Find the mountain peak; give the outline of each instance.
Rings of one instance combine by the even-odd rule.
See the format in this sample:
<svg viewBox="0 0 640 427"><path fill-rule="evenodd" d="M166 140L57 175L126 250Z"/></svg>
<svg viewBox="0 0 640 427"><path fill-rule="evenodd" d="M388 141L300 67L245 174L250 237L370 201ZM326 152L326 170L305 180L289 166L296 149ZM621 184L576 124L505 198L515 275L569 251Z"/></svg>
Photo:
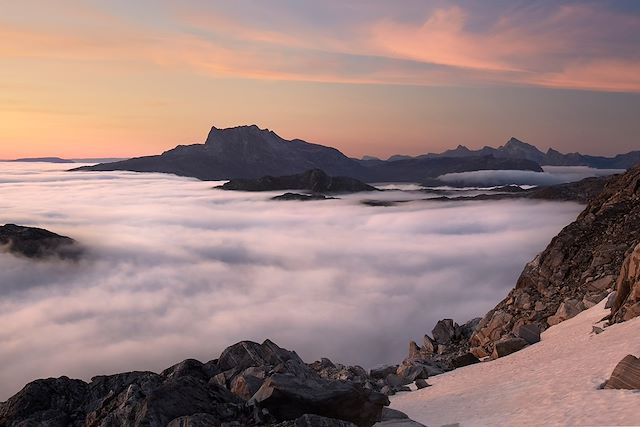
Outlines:
<svg viewBox="0 0 640 427"><path fill-rule="evenodd" d="M204 144L213 144L220 141L238 141L245 140L249 138L254 139L270 139L275 137L279 140L283 140L276 134L267 128L263 129L254 124L251 125L244 125L227 128L218 128L213 125Z"/></svg>

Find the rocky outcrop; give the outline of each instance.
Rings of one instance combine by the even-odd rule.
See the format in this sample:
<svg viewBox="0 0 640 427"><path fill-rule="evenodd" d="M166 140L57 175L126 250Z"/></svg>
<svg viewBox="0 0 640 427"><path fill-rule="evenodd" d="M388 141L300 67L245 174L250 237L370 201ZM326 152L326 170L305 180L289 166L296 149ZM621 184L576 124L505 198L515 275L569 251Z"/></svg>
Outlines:
<svg viewBox="0 0 640 427"><path fill-rule="evenodd" d="M59 235L43 229L38 228L21 226L13 224L8 224L0 227L0 249L15 255L29 258L38 259L56 257L64 259L76 259L80 256L82 251L77 242L68 237Z"/></svg>
<svg viewBox="0 0 640 427"><path fill-rule="evenodd" d="M640 389L640 359L639 359L632 355L626 355L615 367L609 380L607 380L604 386L605 389Z"/></svg>
<svg viewBox="0 0 640 427"><path fill-rule="evenodd" d="M525 267L515 287L508 296L483 318L476 333L471 338L472 351L476 354L492 354L496 343L502 339L515 338L521 326L531 324L543 331L550 326L572 317L584 309L593 305L607 296L614 285L625 260L634 259L628 257L640 240L640 166L624 174L611 177L600 194L592 200L574 222L563 229L552 241L547 248ZM620 290L617 301L627 301L618 305L616 318L624 317L629 310L633 310L634 300L625 290L632 279L619 281ZM630 260L628 266L635 265Z"/></svg>
<svg viewBox="0 0 640 427"><path fill-rule="evenodd" d="M618 322L625 321L640 315L640 243L634 249L626 258L617 279L616 284L615 299L612 305L612 322Z"/></svg>
<svg viewBox="0 0 640 427"><path fill-rule="evenodd" d="M238 179L232 180L218 187L224 190L251 191L270 191L293 190L304 190L309 191L315 194L322 193L346 193L370 191L377 191L377 189L356 179L347 177L333 177L318 169L313 169L300 174L284 176L266 176L256 179Z"/></svg>
<svg viewBox="0 0 640 427"><path fill-rule="evenodd" d="M82 426L93 427L109 426L190 427L216 426L225 423L230 426L266 426L270 425L319 427L328 426L371 426L381 419L382 408L389 403L388 398L374 389L365 369L334 364L326 359L307 366L296 353L267 340L261 344L249 341L240 342L224 350L218 359L203 363L190 358L159 373L149 372L133 372L95 377L88 383L63 377L56 379L37 380L29 384L6 402L0 403L0 426L18 426L43 425L54 427Z"/></svg>

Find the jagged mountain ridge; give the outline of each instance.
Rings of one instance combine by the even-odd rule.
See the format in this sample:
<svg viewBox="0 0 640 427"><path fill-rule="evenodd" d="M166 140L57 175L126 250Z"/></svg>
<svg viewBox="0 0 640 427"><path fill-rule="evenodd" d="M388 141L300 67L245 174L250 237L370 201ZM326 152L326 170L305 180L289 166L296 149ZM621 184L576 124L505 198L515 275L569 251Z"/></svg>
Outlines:
<svg viewBox="0 0 640 427"><path fill-rule="evenodd" d="M433 158L452 157L456 158L476 156L492 155L497 158L515 158L526 159L534 161L542 166L587 166L595 168L626 169L640 163L640 151L635 151L610 157L585 155L580 153L570 153L564 154L550 147L546 153L534 146L512 137L504 145L497 148L486 146L478 150L471 150L465 146L461 145L454 149L445 151L441 153L430 153L417 158Z"/></svg>
<svg viewBox="0 0 640 427"><path fill-rule="evenodd" d="M73 170L96 171L113 171L122 170L140 172L158 172L198 178L204 180L253 179L268 176L294 175L312 169L320 169L332 176L345 176L368 182L385 181L408 182L424 182L445 173L500 169L542 171L538 164L530 160L497 158L493 156L480 156L461 159L408 159L397 162L384 162L373 164L351 159L335 148L309 143L299 139L285 140L272 131L252 125L224 129L212 128L204 144L180 145L159 155L140 157L122 161L78 168Z"/></svg>

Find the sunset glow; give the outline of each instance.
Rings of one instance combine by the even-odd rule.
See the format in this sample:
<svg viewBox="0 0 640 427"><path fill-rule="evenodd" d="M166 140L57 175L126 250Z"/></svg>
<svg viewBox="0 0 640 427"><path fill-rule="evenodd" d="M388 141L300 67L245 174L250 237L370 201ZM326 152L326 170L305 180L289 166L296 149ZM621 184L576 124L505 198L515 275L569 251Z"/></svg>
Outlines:
<svg viewBox="0 0 640 427"><path fill-rule="evenodd" d="M385 1L269 1L109 2L65 0L45 3L29 0L3 3L0 18L0 158L51 155L66 157L124 157L157 153L179 144L202 142L211 125L222 127L253 123L275 130L285 138L299 138L336 147L349 155L420 154L462 144L472 147L501 144L513 135L544 148L603 154L628 151L638 147L632 136L640 131L636 113L640 108L640 10L636 2L505 2L502 11L475 2L407 1L401 7Z"/></svg>

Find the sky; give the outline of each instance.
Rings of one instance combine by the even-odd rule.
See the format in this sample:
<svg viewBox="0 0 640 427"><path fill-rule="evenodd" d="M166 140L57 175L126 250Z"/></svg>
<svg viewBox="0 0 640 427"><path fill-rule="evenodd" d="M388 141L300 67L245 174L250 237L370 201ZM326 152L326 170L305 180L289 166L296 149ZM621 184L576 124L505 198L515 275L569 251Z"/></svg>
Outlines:
<svg viewBox="0 0 640 427"><path fill-rule="evenodd" d="M359 203L366 199L423 199L427 194L395 191L342 195L340 199L312 202L273 202L269 198L278 193L246 193L212 189L212 183L164 174L141 174L129 172L66 172L67 166L38 163L6 163L0 171L0 222L39 226L76 239L85 249L85 256L77 262L54 260L36 262L0 252L0 402L36 378L67 376L87 380L95 375L136 370L160 371L188 357L206 361L217 358L223 349L241 340L262 341L269 338L281 346L298 352L308 363L326 356L337 362L371 367L381 363L397 363L406 357L409 339L420 342L441 318L452 318L461 323L486 313L510 291L524 267L584 207L575 203L538 201L434 202L418 200L391 207L372 207Z"/></svg>
<svg viewBox="0 0 640 427"><path fill-rule="evenodd" d="M474 148L502 145L511 135L544 148L609 155L639 148L640 74L640 3L633 1L537 1L515 0L469 1L303 0L233 1L101 0L0 1L0 158L53 155L64 157L123 157L158 153L179 144L203 142L209 128L253 124L272 129L287 139L298 138L338 148L349 156L416 154L443 150L461 144Z"/></svg>

